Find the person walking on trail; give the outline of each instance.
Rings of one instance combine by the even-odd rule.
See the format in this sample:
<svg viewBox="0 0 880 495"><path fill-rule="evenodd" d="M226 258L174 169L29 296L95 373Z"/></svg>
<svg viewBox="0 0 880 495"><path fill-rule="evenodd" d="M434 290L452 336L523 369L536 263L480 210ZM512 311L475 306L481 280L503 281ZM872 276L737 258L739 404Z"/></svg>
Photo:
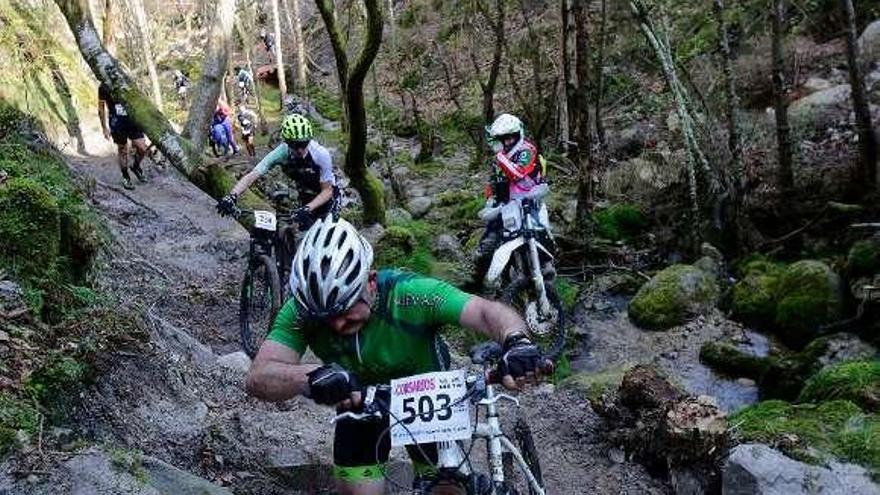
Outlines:
<svg viewBox="0 0 880 495"><path fill-rule="evenodd" d="M241 103L248 103L250 96L253 92L254 86L254 78L250 71L245 68L236 66L234 69L236 76L237 86L239 94L239 99Z"/></svg>
<svg viewBox="0 0 880 495"><path fill-rule="evenodd" d="M534 187L543 182L546 174L546 163L534 144L525 138L524 125L520 119L510 114L501 114L486 130L489 143L495 153L492 162L490 179L485 191L488 202L500 204L523 197ZM475 280L481 281L488 269L493 255L501 240L502 222L500 217L488 222L480 241L475 262Z"/></svg>
<svg viewBox="0 0 880 495"><path fill-rule="evenodd" d="M269 57L270 61L274 61L275 54L274 53L274 47L275 41L273 33L269 32L264 28L261 28L260 38Z"/></svg>
<svg viewBox="0 0 880 495"><path fill-rule="evenodd" d="M256 113L246 107L247 106L243 104L238 107L236 115L236 120L241 131L242 140L247 151L248 156L252 158L255 157L254 136L256 128L257 118Z"/></svg>
<svg viewBox="0 0 880 495"><path fill-rule="evenodd" d="M249 188L252 183L276 166L281 166L283 171L294 183L297 189L300 206L292 214L301 231L307 230L317 219L322 218L338 209L340 196L329 151L313 138L313 128L311 123L305 116L294 114L284 118L281 125L281 136L284 141L263 158L249 173L242 177L227 195L218 202L217 209L221 215L233 215L237 209L236 203L240 195Z"/></svg>
<svg viewBox="0 0 880 495"><path fill-rule="evenodd" d="M552 365L529 339L524 320L511 307L464 292L443 281L398 270L372 270L373 248L348 221L330 218L317 221L307 232L294 257L290 282L293 295L279 312L247 375L246 388L249 394L267 401L284 401L301 394L320 404L346 409L359 405L361 386L386 384L392 379L450 368L450 354L439 332L444 325L459 325L502 344L503 352L501 371L503 386L513 389L539 380L544 372L552 372ZM342 494L384 494L384 472L390 449L387 416L383 423L343 419L336 422L333 451L335 487ZM408 449L417 475L431 475L437 462L435 444ZM310 348L324 364L302 364L301 357Z"/></svg>
<svg viewBox="0 0 880 495"><path fill-rule="evenodd" d="M114 99L110 86L102 82L98 90L98 113L104 137L117 145L119 166L123 179L122 183L124 188L130 190L134 189L129 173L128 160L128 144L130 140L135 150L134 161L131 168L141 183L147 182L140 164L146 155L147 147L143 132L129 116L125 105L120 101Z"/></svg>
<svg viewBox="0 0 880 495"><path fill-rule="evenodd" d="M219 102L212 118L211 137L215 155L226 157L231 154L233 156L239 153L239 149L235 141L231 119L230 121L231 109L225 103Z"/></svg>

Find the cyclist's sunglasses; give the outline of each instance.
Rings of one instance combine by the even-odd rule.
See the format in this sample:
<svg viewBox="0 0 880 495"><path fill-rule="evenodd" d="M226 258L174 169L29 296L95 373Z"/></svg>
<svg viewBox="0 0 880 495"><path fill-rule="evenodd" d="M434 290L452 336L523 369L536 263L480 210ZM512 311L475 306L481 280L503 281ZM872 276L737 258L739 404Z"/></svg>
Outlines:
<svg viewBox="0 0 880 495"><path fill-rule="evenodd" d="M307 148L310 142L310 140L305 140L303 141L287 141L288 146L289 146L294 149L298 150Z"/></svg>

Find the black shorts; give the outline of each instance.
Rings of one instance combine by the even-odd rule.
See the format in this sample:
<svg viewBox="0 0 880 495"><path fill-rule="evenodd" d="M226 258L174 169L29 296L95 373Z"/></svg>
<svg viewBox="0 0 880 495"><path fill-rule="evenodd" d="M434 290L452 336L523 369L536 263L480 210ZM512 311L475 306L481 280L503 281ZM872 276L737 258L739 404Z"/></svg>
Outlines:
<svg viewBox="0 0 880 495"><path fill-rule="evenodd" d="M113 141L118 145L125 145L128 140L144 139L144 134L142 131L136 124L126 117L120 117L118 116L110 120L110 130Z"/></svg>
<svg viewBox="0 0 880 495"><path fill-rule="evenodd" d="M386 430L389 424L387 418L383 421L363 421L348 419L337 421L335 430L333 454L334 464L334 476L338 479L345 481L380 480L384 478L384 467L389 457L391 446L390 433ZM435 444L422 444L420 449L414 446L407 446L407 450L417 474L422 474L427 470L433 469L437 462L437 450Z"/></svg>

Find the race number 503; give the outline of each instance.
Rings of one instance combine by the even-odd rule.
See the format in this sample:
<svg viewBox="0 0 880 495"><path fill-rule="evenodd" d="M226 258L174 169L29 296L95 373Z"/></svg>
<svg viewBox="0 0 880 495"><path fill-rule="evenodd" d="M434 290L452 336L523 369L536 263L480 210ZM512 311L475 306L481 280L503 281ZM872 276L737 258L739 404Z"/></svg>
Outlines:
<svg viewBox="0 0 880 495"><path fill-rule="evenodd" d="M471 434L471 426L467 400L459 402L466 392L466 376L464 370L428 373L391 381L391 401L392 423L391 434L392 446L457 440L469 438Z"/></svg>

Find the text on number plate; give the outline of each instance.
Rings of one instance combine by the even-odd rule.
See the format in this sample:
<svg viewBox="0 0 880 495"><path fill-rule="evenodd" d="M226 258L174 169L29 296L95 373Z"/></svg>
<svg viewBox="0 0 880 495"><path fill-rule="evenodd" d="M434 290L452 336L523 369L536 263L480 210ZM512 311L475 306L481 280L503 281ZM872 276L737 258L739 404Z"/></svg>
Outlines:
<svg viewBox="0 0 880 495"><path fill-rule="evenodd" d="M273 212L265 211L254 211L255 219L255 227L261 229L271 231L276 231L276 216Z"/></svg>
<svg viewBox="0 0 880 495"><path fill-rule="evenodd" d="M470 438L471 434L471 425L467 400L455 405L467 392L465 370L450 371L421 374L391 381L391 405L392 419L391 438L392 446L401 446L410 444L460 440Z"/></svg>

